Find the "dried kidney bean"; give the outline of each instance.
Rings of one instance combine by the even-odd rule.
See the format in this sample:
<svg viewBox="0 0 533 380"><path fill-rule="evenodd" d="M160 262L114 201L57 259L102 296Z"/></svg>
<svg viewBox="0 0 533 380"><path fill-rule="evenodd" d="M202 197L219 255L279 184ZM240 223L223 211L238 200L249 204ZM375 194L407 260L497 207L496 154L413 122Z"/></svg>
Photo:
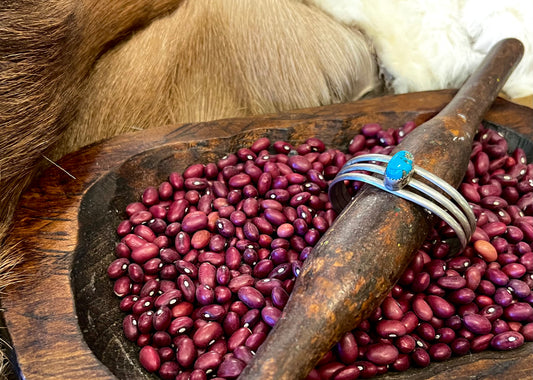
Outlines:
<svg viewBox="0 0 533 380"><path fill-rule="evenodd" d="M272 143L273 154L269 153L270 141L263 137L251 145L214 163L190 165L183 174L173 173L158 188L148 187L141 196L141 201L126 206L127 219L118 224L117 233L123 239L116 247L117 260L109 265L108 274L113 281L115 293L123 298L119 307L129 315L122 321L125 336L144 348L141 363L164 378L188 377L202 380L210 374L233 379L239 374L279 318L302 264L319 238L332 223L336 216L325 194L328 182L349 157L335 148L327 150L320 140L312 138L296 148L284 141ZM388 366L398 371L407 369L411 365L425 367L432 361L446 360L451 354L460 355L490 348L501 350L513 349L533 339L532 277L533 201L530 185L533 166L528 164L521 148L507 156L505 140L494 132L482 128L473 147L472 158L460 190L472 206L478 220L472 243L458 256L448 259L449 246L439 240L453 236L447 226L438 224L411 264L399 283L371 317L343 338L310 375L336 379L372 376L386 371ZM393 132L383 130L378 124L366 125L348 146L349 155L365 152L389 153L391 148L384 146L401 140L416 125L410 123ZM159 347L160 364L153 357L154 346L168 344L172 336L174 347Z"/></svg>

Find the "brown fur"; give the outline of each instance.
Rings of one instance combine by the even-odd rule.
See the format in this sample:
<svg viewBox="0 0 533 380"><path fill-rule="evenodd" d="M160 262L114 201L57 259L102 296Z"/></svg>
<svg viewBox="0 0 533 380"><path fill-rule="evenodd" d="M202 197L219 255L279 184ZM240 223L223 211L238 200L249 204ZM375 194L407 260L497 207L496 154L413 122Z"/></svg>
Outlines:
<svg viewBox="0 0 533 380"><path fill-rule="evenodd" d="M99 56L116 41L134 29L145 25L154 18L169 12L179 6L180 0L105 2L94 0L73 1L65 0L38 1L33 0L9 0L0 2L0 226L0 243L9 227L15 204L22 190L34 176L41 164L43 156L56 141L75 115L75 109L78 99L78 89ZM5 275L20 259L3 252L0 256L0 288L10 281Z"/></svg>

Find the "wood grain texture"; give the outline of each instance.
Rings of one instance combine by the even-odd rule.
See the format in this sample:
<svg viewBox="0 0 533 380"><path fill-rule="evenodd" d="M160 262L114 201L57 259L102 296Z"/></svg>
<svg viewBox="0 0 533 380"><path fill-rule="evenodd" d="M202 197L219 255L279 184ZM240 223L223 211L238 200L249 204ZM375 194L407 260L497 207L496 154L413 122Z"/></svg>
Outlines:
<svg viewBox="0 0 533 380"><path fill-rule="evenodd" d="M454 91L440 91L387 97L261 117L171 126L121 136L90 146L64 158L59 164L77 179L74 180L53 166L24 194L18 209L16 223L5 248L26 256L27 260L18 270L24 276L22 281L7 290L2 298L7 323L23 374L29 379L149 379L154 377L139 371L135 346L122 337L121 326L122 318L105 271L113 256L113 249L116 239L114 232L126 204L136 199L145 187L159 183L173 170L181 170L193 162L208 162L249 143L263 135L300 142L311 136L318 136L331 146L345 147L350 138L365 123L378 122L387 127L397 127L410 120L419 124L431 118L451 100ZM503 353L490 351L435 364L426 369L386 375L387 379L419 379L478 378L521 379L533 372L533 345L529 343L519 350ZM511 128L533 139L533 110L498 99L486 115L485 119Z"/></svg>

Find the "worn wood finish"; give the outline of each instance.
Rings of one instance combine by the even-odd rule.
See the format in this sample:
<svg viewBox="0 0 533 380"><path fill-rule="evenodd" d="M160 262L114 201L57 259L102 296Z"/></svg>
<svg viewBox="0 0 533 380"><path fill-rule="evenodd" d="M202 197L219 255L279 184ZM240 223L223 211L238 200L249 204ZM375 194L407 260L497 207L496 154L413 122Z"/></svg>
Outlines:
<svg viewBox="0 0 533 380"><path fill-rule="evenodd" d="M281 318L253 359L244 370L239 379L303 379L330 348L348 331L353 329L379 305L406 268L430 231L431 219L424 209L404 199L369 186L364 187L350 202L318 243L306 261ZM510 39L501 42L494 47L476 71L467 81L452 100L440 113L411 132L391 153L405 149L413 154L415 164L431 172L456 187L460 184L468 165L473 139L482 117L501 89L505 81L522 57L523 47L519 40ZM293 350L295 342L302 348Z"/></svg>
<svg viewBox="0 0 533 380"><path fill-rule="evenodd" d="M331 146L345 147L351 137L366 122L380 122L386 127L398 127L410 119L419 124L431 118L452 99L453 90L386 97L262 117L164 127L117 137L83 149L63 159L59 164L77 178L74 180L53 166L24 194L17 212L16 225L9 239L7 248L27 256L27 261L17 270L25 278L4 293L2 299L6 320L22 371L27 379L149 379L153 377L138 371L137 348L122 336L121 326L122 316L117 310L118 301L112 293L112 285L105 273L108 264L113 259L114 229L126 204L136 199L144 187L159 183L172 170L181 170L191 163L211 161L264 135L301 142L310 136L319 136ZM414 370L384 377L394 379L498 378L505 379L525 378L533 369L533 347L530 343L521 349L510 352L485 352L431 365L428 369ZM498 99L486 115L486 120L513 128L533 139L533 110Z"/></svg>

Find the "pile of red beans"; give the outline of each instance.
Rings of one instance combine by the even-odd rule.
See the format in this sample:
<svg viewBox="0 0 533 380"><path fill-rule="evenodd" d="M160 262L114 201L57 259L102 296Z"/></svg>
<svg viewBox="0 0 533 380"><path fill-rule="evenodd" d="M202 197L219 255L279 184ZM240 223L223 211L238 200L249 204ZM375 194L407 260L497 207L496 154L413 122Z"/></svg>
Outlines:
<svg viewBox="0 0 533 380"><path fill-rule="evenodd" d="M409 122L398 130L384 130L377 124L365 125L350 143L347 153L325 147L322 141L314 137L296 147L286 142L262 138L215 163L191 165L181 173L171 173L167 182L145 189L140 202L130 203L126 209L127 218L116 228L121 239L116 248L117 259L108 266L108 275L114 282L114 293L121 298L120 308L125 314L123 328L125 336L140 347L139 359L143 367L165 379L236 378L250 360L280 316L306 257L336 216L327 197L328 183L351 156L367 153L388 153L415 125ZM460 192L471 204L477 219L477 227L469 245L461 254L449 258L450 246L445 242L455 234L446 224L439 222L401 278L381 305L353 331L348 332L319 362L307 378L344 380L369 377L389 371L404 371L411 367L426 367L432 362L490 349L511 350L533 340L533 164L528 164L521 148L508 155L506 140L494 131L480 127Z"/></svg>

